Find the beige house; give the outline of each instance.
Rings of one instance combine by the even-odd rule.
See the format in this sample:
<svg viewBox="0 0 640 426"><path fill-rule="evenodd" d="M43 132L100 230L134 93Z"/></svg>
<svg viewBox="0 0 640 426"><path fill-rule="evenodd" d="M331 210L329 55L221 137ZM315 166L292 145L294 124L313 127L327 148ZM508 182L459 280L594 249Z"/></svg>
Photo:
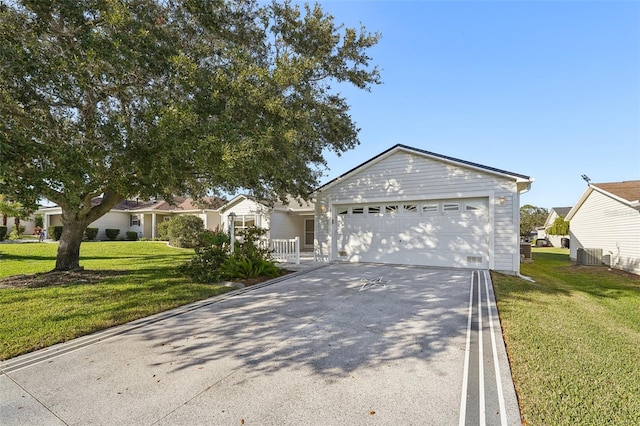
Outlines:
<svg viewBox="0 0 640 426"><path fill-rule="evenodd" d="M200 217L203 221L206 229L215 229L221 224L218 210L226 201L217 197L208 197L197 204L192 198L176 197L173 204L163 200L148 201L136 200L123 200L109 212L91 224L90 227L95 227L99 229L96 239L101 240L107 239L105 233L105 229L120 229L120 236L124 236L127 231L134 231L138 233L139 238L153 239L157 237L157 226L161 221L169 220L173 217L183 215L194 215ZM35 214L42 214L45 230L51 226L62 226L62 209L58 206L40 208ZM93 201L99 203L99 198Z"/></svg>

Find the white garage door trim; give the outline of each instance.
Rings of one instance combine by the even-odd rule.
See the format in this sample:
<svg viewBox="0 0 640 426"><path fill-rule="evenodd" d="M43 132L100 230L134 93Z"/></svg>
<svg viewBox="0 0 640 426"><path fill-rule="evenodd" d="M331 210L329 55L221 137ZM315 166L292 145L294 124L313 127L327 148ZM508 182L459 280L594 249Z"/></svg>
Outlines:
<svg viewBox="0 0 640 426"><path fill-rule="evenodd" d="M340 204L332 204L333 227L332 234L335 243L332 259L359 262L370 262L451 267L490 268L493 241L491 230L492 204L493 196L467 198L450 198L410 201L403 200Z"/></svg>

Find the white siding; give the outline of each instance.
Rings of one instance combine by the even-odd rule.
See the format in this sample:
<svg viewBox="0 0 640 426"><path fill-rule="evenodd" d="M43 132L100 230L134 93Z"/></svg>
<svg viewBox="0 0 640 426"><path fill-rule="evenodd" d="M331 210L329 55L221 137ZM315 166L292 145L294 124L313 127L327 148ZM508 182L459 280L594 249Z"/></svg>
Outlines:
<svg viewBox="0 0 640 426"><path fill-rule="evenodd" d="M126 239L126 231L132 230L137 232L142 230L142 228L137 226L130 227L130 214L126 212L117 212L111 211L90 224L89 227L99 228L96 240L108 240L105 231L107 229L120 229L117 239Z"/></svg>
<svg viewBox="0 0 640 426"><path fill-rule="evenodd" d="M316 202L318 250L320 255L331 260L336 258L336 246L331 235L332 218L335 222L334 204L346 204L385 201L407 201L437 199L477 197L489 197L490 268L507 272L515 272L519 270L518 219L519 201L516 184L514 180L473 169L450 164L442 161L403 151L399 151L361 170L355 174L319 193Z"/></svg>
<svg viewBox="0 0 640 426"><path fill-rule="evenodd" d="M594 190L576 212L570 222L570 257L575 261L578 248L599 248L603 250L603 256L610 256L612 267L622 269L640 275L640 211L634 209L599 192Z"/></svg>
<svg viewBox="0 0 640 426"><path fill-rule="evenodd" d="M259 203L247 198L235 204L221 215L221 225L227 233L229 229L229 215L232 211L236 216L236 221L241 221L243 217L247 220L255 220L255 226L262 228L269 228L269 209Z"/></svg>
<svg viewBox="0 0 640 426"><path fill-rule="evenodd" d="M270 239L292 239L299 236L301 242L304 242L304 221L305 217L312 218L312 216L302 216L275 209L270 216L270 221L269 225L270 229Z"/></svg>

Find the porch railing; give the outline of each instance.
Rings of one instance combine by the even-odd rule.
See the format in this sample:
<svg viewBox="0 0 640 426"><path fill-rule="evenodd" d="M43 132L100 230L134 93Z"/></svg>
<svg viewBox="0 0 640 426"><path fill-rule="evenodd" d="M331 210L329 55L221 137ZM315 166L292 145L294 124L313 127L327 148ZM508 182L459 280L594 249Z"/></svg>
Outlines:
<svg viewBox="0 0 640 426"><path fill-rule="evenodd" d="M300 240L298 236L293 239L270 239L270 251L271 249L273 259L280 262L293 262L296 264L300 264Z"/></svg>

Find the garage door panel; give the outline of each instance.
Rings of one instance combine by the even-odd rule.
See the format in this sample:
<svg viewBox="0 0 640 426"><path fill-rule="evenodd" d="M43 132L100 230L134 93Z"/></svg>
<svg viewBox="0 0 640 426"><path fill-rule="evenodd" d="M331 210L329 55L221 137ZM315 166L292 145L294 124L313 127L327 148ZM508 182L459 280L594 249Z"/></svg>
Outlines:
<svg viewBox="0 0 640 426"><path fill-rule="evenodd" d="M471 201L461 200L434 201L398 204L401 208L397 211L393 205L390 210L381 205L370 209L366 206L359 206L351 211L364 211L364 214L353 214L341 216L336 229L338 245L338 249L348 260L364 262L401 263L435 266L474 267L488 267L489 237L487 200L475 199ZM419 207L423 205L440 205L440 211L424 211ZM441 206L455 204L459 206L458 211L443 211ZM405 205L418 206L417 210L404 211ZM469 204L474 209L470 211L463 209ZM370 210L383 213L366 214Z"/></svg>

